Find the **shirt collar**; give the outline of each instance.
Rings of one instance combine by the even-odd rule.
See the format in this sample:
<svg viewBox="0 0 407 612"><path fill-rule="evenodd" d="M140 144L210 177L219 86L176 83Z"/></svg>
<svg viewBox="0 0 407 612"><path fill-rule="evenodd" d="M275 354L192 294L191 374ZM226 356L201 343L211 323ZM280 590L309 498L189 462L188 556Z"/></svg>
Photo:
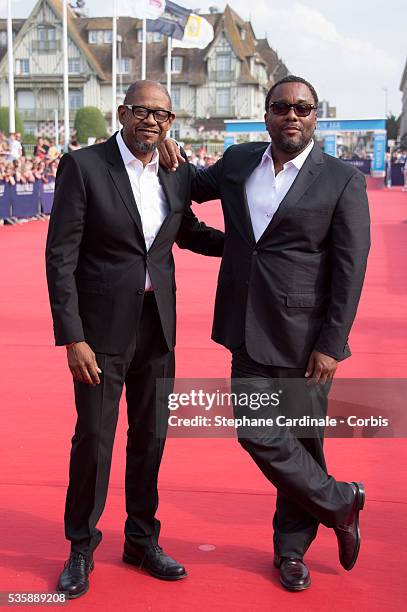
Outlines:
<svg viewBox="0 0 407 612"><path fill-rule="evenodd" d="M127 166L134 161L139 162L137 163L142 164L142 162L136 158L127 146L123 138L121 130L116 133L116 140L125 166ZM146 165L153 167L155 174L158 174L159 166L159 155L158 150L155 150L152 157L151 161Z"/></svg>
<svg viewBox="0 0 407 612"><path fill-rule="evenodd" d="M287 162L283 165L283 168L289 167L291 165L295 166L299 170L301 169L306 160L314 145L314 141L312 138L310 142L307 146L300 154L291 160ZM269 164L270 160L274 170L274 164L271 153L272 149L272 143L267 147L267 148L262 157L261 164L266 161L267 161Z"/></svg>

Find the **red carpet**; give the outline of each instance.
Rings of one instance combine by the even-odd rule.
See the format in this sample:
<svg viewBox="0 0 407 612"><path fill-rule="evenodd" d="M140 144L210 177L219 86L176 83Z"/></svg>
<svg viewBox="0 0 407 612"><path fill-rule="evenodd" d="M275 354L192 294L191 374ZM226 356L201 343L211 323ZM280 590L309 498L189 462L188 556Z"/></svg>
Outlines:
<svg viewBox="0 0 407 612"><path fill-rule="evenodd" d="M361 479L366 483L368 498L362 517L362 548L358 564L349 574L338 563L335 536L323 527L307 556L313 582L311 590L296 594L285 592L279 585L277 571L272 568L271 520L275 499L274 490L234 440L192 439L169 439L160 478L161 499L159 515L163 523L162 546L187 566L189 578L172 584L156 580L124 564L120 560L123 540L125 416L122 410L117 434L108 502L100 524L105 537L96 554L90 593L68 606L86 610L172 610L176 611L261 610L288 606L295 610L350 610L389 611L404 607L407 593L405 575L406 564L407 454L406 440L327 440L328 469L339 479ZM70 379L65 363L65 349L54 348L45 283L43 255L47 223L33 222L16 227L0 227L0 359L2 430L0 488L1 494L0 591L52 591L68 550L63 533L63 513L69 451L74 422L74 411ZM395 189L370 191L373 226L373 243L365 289L351 341L354 356L340 366L339 375L358 377L404 377L406 372L407 248L407 195ZM219 262L177 251L178 317L177 373L179 377L228 376L229 360L227 352L210 341L212 306ZM203 219L220 226L220 210L215 203L196 208ZM199 546L210 544L213 549L204 551Z"/></svg>

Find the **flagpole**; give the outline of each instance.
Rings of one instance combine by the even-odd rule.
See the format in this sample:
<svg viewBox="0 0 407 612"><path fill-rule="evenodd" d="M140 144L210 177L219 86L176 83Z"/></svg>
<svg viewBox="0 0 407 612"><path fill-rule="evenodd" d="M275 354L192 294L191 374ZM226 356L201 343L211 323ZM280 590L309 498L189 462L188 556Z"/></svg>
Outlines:
<svg viewBox="0 0 407 612"><path fill-rule="evenodd" d="M63 0L63 80L64 102L64 152L68 151L69 140L70 136L69 117L69 93L68 70L68 46L67 23L67 8L68 0Z"/></svg>
<svg viewBox="0 0 407 612"><path fill-rule="evenodd" d="M12 29L11 4L11 0L8 0L7 5L7 42L8 64L8 73L9 95L9 133L15 132L15 111L14 88L13 46Z"/></svg>
<svg viewBox="0 0 407 612"><path fill-rule="evenodd" d="M141 76L141 80L146 80L146 61L147 39L147 26L145 17L142 21L142 55Z"/></svg>
<svg viewBox="0 0 407 612"><path fill-rule="evenodd" d="M114 0L113 5L112 37L112 134L116 131L117 95L117 15L118 11L117 0Z"/></svg>
<svg viewBox="0 0 407 612"><path fill-rule="evenodd" d="M172 53L172 38L173 37L169 36L167 42L167 89L170 95L171 95L171 75Z"/></svg>

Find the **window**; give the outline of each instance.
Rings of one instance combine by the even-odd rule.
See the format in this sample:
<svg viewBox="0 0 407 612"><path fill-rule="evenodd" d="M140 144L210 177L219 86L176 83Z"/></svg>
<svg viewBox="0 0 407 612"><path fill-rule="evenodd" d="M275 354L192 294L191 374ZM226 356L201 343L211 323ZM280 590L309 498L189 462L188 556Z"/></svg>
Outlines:
<svg viewBox="0 0 407 612"><path fill-rule="evenodd" d="M41 25L37 27L38 39L40 41L55 41L56 39L56 32L55 28L51 26Z"/></svg>
<svg viewBox="0 0 407 612"><path fill-rule="evenodd" d="M68 58L68 72L71 74L80 74L81 70L81 63L80 58Z"/></svg>
<svg viewBox="0 0 407 612"><path fill-rule="evenodd" d="M130 72L131 61L130 58L124 57L125 58L121 58L121 65L119 62L118 68L118 72L121 74L129 74Z"/></svg>
<svg viewBox="0 0 407 612"><path fill-rule="evenodd" d="M231 54L217 54L216 57L216 70L220 72L230 71L231 69Z"/></svg>
<svg viewBox="0 0 407 612"><path fill-rule="evenodd" d="M17 102L17 108L21 110L28 109L34 109L36 107L34 93L30 90L17 90L16 94Z"/></svg>
<svg viewBox="0 0 407 612"><path fill-rule="evenodd" d="M112 42L112 30L105 30L103 33L103 42L109 44L113 43Z"/></svg>
<svg viewBox="0 0 407 612"><path fill-rule="evenodd" d="M230 89L217 89L216 94L216 109L217 113L222 114L226 114L230 113L231 97L231 93Z"/></svg>
<svg viewBox="0 0 407 612"><path fill-rule="evenodd" d="M183 57L179 56L172 56L171 61L171 72L177 74L178 74L182 72L183 61Z"/></svg>
<svg viewBox="0 0 407 612"><path fill-rule="evenodd" d="M179 109L181 105L180 106L181 91L179 86L172 86L171 90L171 94L172 104L174 109Z"/></svg>
<svg viewBox="0 0 407 612"><path fill-rule="evenodd" d="M146 36L147 43L158 43L163 41L164 37L161 33L157 32L147 32L147 38ZM142 41L143 43L143 31L141 28L137 30L137 42L141 43Z"/></svg>
<svg viewBox="0 0 407 612"><path fill-rule="evenodd" d="M97 44L97 31L95 30L90 30L88 33L88 40L89 44Z"/></svg>
<svg viewBox="0 0 407 612"><path fill-rule="evenodd" d="M75 110L77 110L83 106L83 93L81 90L71 89L73 90L69 90L69 105L70 109Z"/></svg>
<svg viewBox="0 0 407 612"><path fill-rule="evenodd" d="M1 31L0 34L0 46L7 46L7 32L5 31Z"/></svg>
<svg viewBox="0 0 407 612"><path fill-rule="evenodd" d="M30 71L29 60L30 59L17 59L16 62L16 75L28 75Z"/></svg>

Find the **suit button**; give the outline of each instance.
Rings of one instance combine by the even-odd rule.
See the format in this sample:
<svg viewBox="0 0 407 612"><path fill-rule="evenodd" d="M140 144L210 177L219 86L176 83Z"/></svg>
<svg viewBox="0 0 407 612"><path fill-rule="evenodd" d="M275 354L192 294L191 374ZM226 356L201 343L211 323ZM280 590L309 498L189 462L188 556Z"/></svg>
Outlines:
<svg viewBox="0 0 407 612"><path fill-rule="evenodd" d="M137 292L138 295L143 295L144 293L144 289L138 289Z"/></svg>
<svg viewBox="0 0 407 612"><path fill-rule="evenodd" d="M258 253L258 250L254 249L256 250L253 250L253 254L255 257Z"/></svg>

